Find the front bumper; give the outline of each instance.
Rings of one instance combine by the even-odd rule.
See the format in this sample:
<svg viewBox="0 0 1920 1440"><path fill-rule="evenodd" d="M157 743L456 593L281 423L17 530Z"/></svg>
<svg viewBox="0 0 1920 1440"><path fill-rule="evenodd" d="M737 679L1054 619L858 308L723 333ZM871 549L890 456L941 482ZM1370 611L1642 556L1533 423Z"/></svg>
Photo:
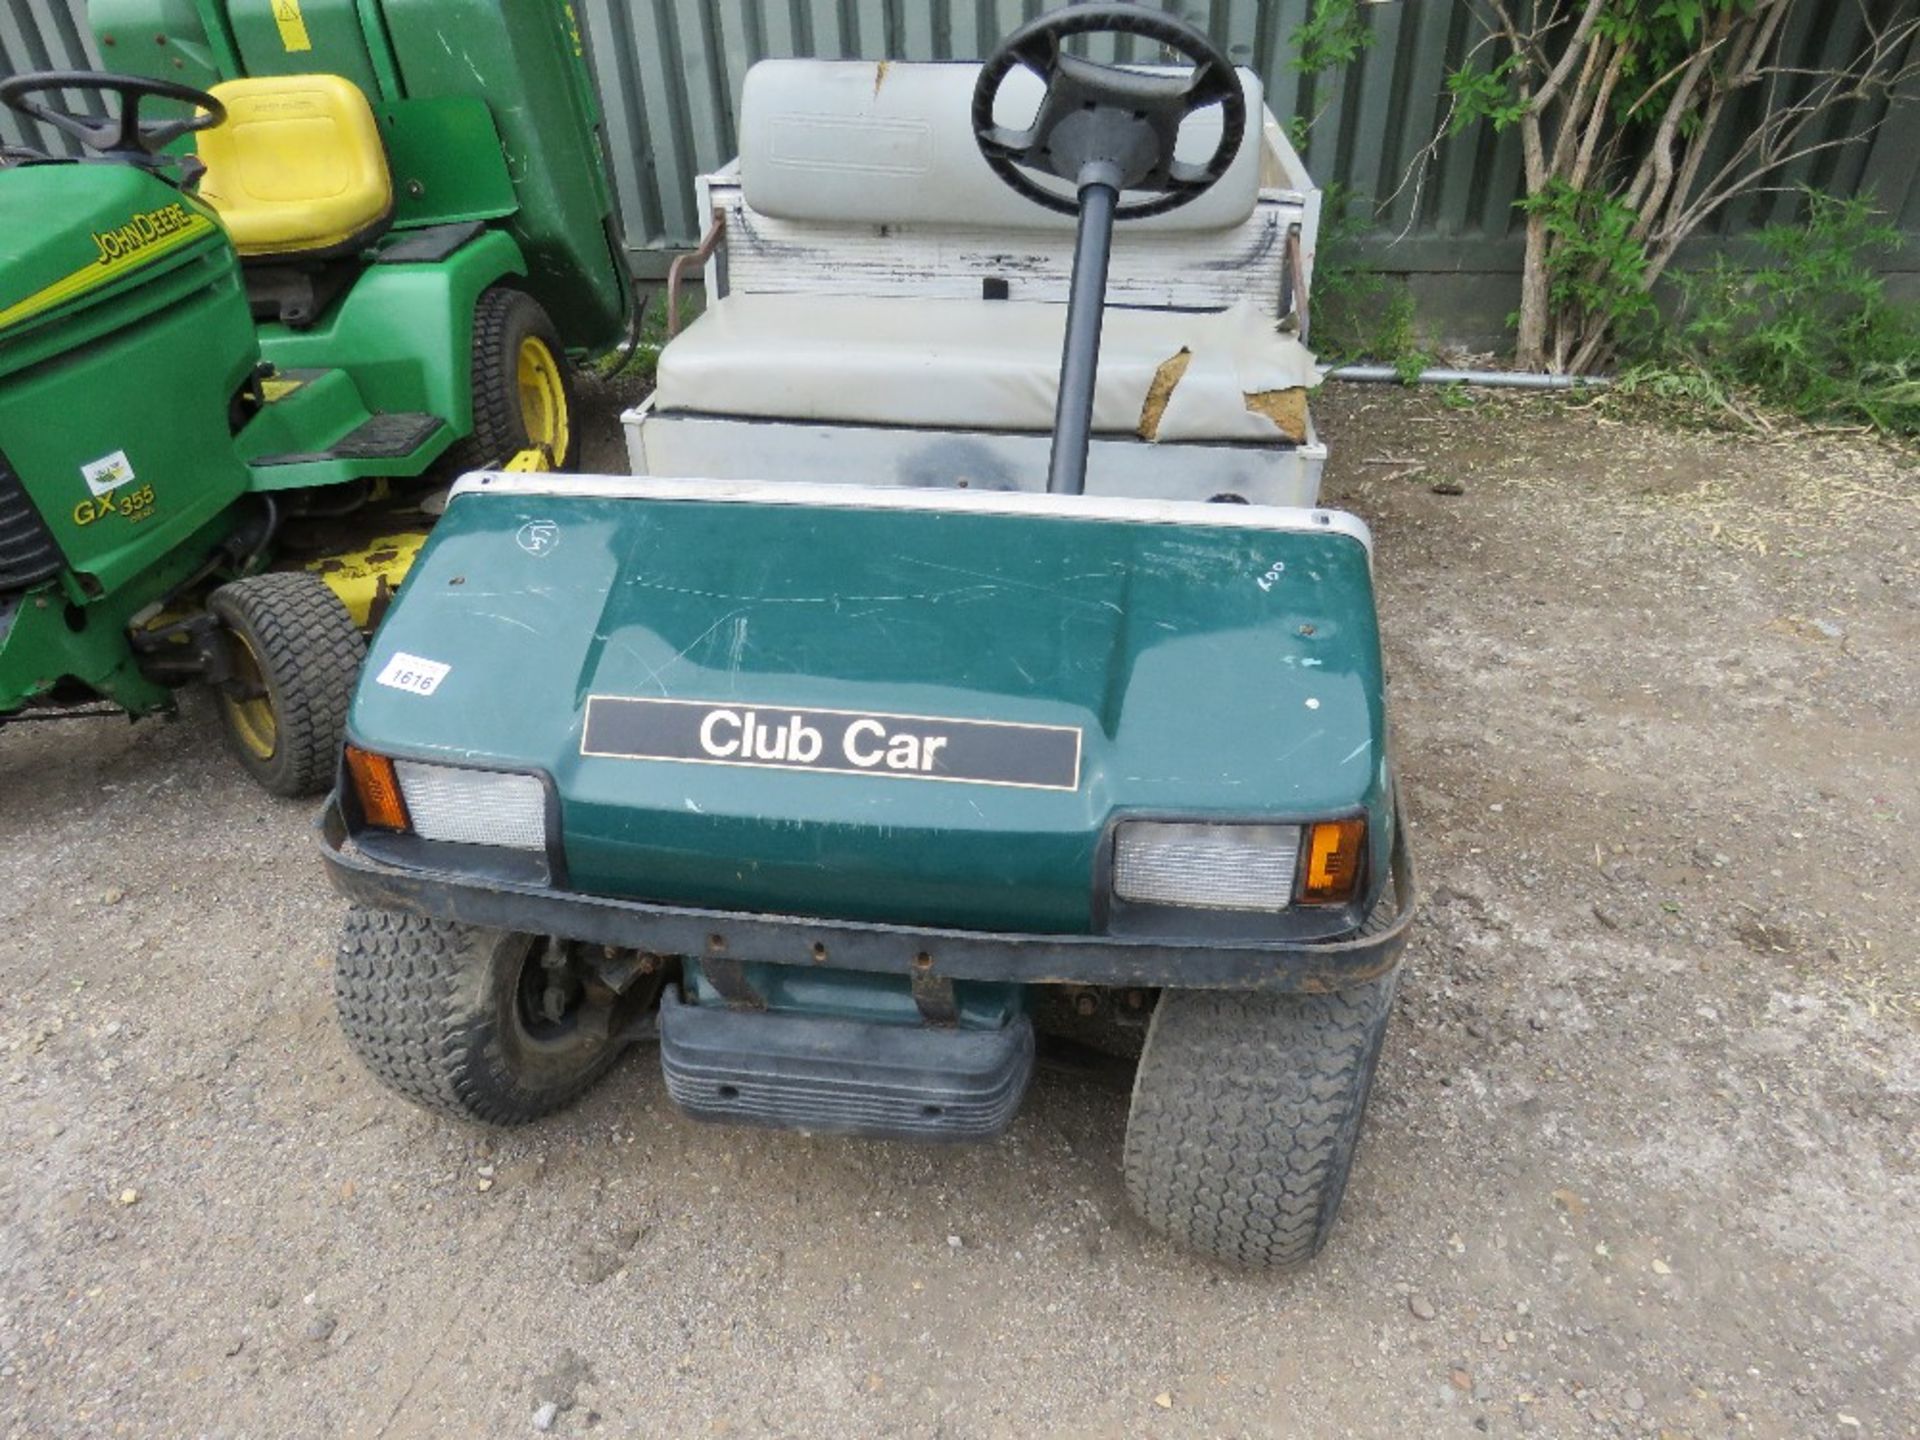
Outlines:
<svg viewBox="0 0 1920 1440"><path fill-rule="evenodd" d="M1359 935L1341 940L1304 942L1150 938L1078 934L1031 934L943 929L805 917L696 909L549 889L540 885L447 872L406 869L376 861L352 844L336 798L331 798L316 825L322 856L337 891L363 905L424 915L482 928L558 936L584 943L688 957L838 968L905 977L920 982L937 979L1027 984L1326 992L1357 986L1390 971L1398 962L1415 912L1414 878L1403 825L1396 815L1391 867L1391 914L1376 914Z"/></svg>

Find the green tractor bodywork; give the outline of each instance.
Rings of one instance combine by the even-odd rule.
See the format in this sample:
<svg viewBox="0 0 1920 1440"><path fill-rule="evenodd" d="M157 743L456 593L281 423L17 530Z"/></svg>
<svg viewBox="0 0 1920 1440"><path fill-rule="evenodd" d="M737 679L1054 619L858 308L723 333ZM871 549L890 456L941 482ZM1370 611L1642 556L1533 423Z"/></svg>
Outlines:
<svg viewBox="0 0 1920 1440"><path fill-rule="evenodd" d="M396 236L433 225L482 220L511 238L519 258L497 272L516 275L554 320L569 349L580 356L606 351L622 337L632 309L631 287L612 224L613 197L598 133L600 115L572 5L539 0L89 0L89 21L107 68L204 87L243 77L332 73L354 82L373 105L394 179ZM262 337L268 360L279 364L272 333Z"/></svg>
<svg viewBox="0 0 1920 1440"><path fill-rule="evenodd" d="M202 88L247 77L334 74L354 82L371 105L393 190L391 219L358 254L240 260L214 209L164 168L94 156L0 168L0 677L0 720L28 705L104 699L134 715L171 708L173 687L195 677L229 684L195 615L210 589L272 565L286 522L388 496L390 483L430 477L453 447L481 434L476 319L496 295L545 309L554 350L582 357L606 351L626 333L634 300L614 229L595 101L568 11L537 0L98 0L89 13L110 71ZM329 276L310 315L274 305L270 271ZM528 403L510 352L492 405ZM191 104L150 98L143 116L189 116ZM565 383L552 361L538 376L564 410ZM408 543L379 579L382 598L403 575ZM367 601L341 597L364 626ZM167 147L190 158L191 134Z"/></svg>
<svg viewBox="0 0 1920 1440"><path fill-rule="evenodd" d="M488 287L524 274L518 248L504 231L480 233L443 260L413 264L375 262L343 298L310 327L296 331L273 321L260 325L261 355L273 365L277 383L260 415L235 440L236 448L252 468L252 490L263 492L309 489L357 479L410 477L421 473L474 425L470 372L476 302ZM440 421L405 452L358 457L336 450L338 441L385 414L428 415ZM423 347L421 335L445 338ZM342 354L354 357L351 366L336 363Z"/></svg>
<svg viewBox="0 0 1920 1440"><path fill-rule="evenodd" d="M132 618L190 578L232 533L252 476L231 441L230 407L258 359L236 257L209 211L158 178L129 167L57 165L0 173L0 193L24 215L60 218L58 223L0 228L0 558L0 620L0 714L71 679L137 715L170 704L170 692L142 675L125 638ZM93 238L134 214L166 214L178 227L124 265L106 265Z"/></svg>

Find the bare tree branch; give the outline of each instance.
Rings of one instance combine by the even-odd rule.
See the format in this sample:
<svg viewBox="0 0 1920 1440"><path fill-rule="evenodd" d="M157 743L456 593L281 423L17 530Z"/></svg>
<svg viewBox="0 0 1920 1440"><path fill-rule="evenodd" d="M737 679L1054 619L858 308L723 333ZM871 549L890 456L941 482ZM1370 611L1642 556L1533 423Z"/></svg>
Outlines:
<svg viewBox="0 0 1920 1440"><path fill-rule="evenodd" d="M1568 182L1574 189L1584 189L1591 170L1599 140L1606 127L1610 99L1624 68L1625 52L1616 47L1609 61L1598 92L1588 112L1588 122L1578 152L1568 176Z"/></svg>
<svg viewBox="0 0 1920 1440"><path fill-rule="evenodd" d="M1586 45L1580 75L1559 119L1558 132L1553 150L1551 165L1554 173L1564 173L1571 164L1581 130L1580 117L1586 114L1597 72L1602 63L1602 52L1607 48L1604 44Z"/></svg>
<svg viewBox="0 0 1920 1440"><path fill-rule="evenodd" d="M1673 175L1673 143L1679 128L1689 113L1693 93L1707 72L1712 48L1703 48L1694 55L1679 81L1650 147L1649 159L1627 194L1626 203L1643 214L1658 207L1664 199ZM1719 16L1722 33L1735 22L1736 12L1730 7ZM1787 0L1773 0L1783 7Z"/></svg>
<svg viewBox="0 0 1920 1440"><path fill-rule="evenodd" d="M1584 49L1604 4L1604 0L1589 0L1561 60L1542 85L1536 98L1536 103L1543 107L1551 102L1564 82L1574 63Z"/></svg>
<svg viewBox="0 0 1920 1440"><path fill-rule="evenodd" d="M1697 56L1691 56L1686 60L1680 61L1650 83L1644 92L1625 113L1622 121L1631 121L1666 85L1671 80L1689 68ZM1727 43L1728 36L1723 35L1711 42L1702 54L1707 54Z"/></svg>

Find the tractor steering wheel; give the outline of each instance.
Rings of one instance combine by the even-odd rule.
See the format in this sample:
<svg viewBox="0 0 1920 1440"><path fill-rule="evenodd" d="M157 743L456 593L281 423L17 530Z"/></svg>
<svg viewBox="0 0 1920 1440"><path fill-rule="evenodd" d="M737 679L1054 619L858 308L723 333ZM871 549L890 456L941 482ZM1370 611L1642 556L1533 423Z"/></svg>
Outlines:
<svg viewBox="0 0 1920 1440"><path fill-rule="evenodd" d="M1076 214L1076 199L1039 185L1022 170L1037 171L1080 187L1099 182L1119 191L1145 192L1152 197L1118 205L1116 221L1162 213L1196 199L1223 177L1240 147L1247 120L1246 98L1232 63L1203 32L1176 16L1135 3L1073 3L1040 16L1010 34L984 63L973 94L971 116L976 141L988 165L1012 189L1050 210ZM1064 39L1094 33L1134 36L1175 50L1195 67L1186 77L1145 73L1064 53ZM1022 132L994 123L995 102L1005 79L1019 65L1035 73L1047 86L1032 123ZM1217 103L1223 109L1222 133L1212 155L1200 165L1175 159L1178 131L1189 115Z"/></svg>
<svg viewBox="0 0 1920 1440"><path fill-rule="evenodd" d="M24 115L54 127L102 156L151 169L172 159L159 154L162 148L182 135L211 128L225 121L226 109L220 100L203 90L170 81L96 71L49 71L25 73L0 81L0 102ZM31 97L41 92L76 89L116 95L121 99L119 117L104 119L73 114ZM139 118L140 101L147 97L187 102L204 111L179 119L142 122Z"/></svg>

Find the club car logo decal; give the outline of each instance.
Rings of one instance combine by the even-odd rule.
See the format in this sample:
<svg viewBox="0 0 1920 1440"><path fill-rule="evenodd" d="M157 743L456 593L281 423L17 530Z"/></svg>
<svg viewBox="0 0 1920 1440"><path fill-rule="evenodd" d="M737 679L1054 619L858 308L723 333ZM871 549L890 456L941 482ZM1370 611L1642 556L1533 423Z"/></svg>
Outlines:
<svg viewBox="0 0 1920 1440"><path fill-rule="evenodd" d="M588 701L581 750L587 756L770 768L1069 791L1079 787L1081 730L1071 727L860 711L787 708L728 701L702 701L593 696Z"/></svg>
<svg viewBox="0 0 1920 1440"><path fill-rule="evenodd" d="M547 519L535 519L524 523L516 533L516 542L523 551L536 557L548 554L559 544L560 533L558 523Z"/></svg>

